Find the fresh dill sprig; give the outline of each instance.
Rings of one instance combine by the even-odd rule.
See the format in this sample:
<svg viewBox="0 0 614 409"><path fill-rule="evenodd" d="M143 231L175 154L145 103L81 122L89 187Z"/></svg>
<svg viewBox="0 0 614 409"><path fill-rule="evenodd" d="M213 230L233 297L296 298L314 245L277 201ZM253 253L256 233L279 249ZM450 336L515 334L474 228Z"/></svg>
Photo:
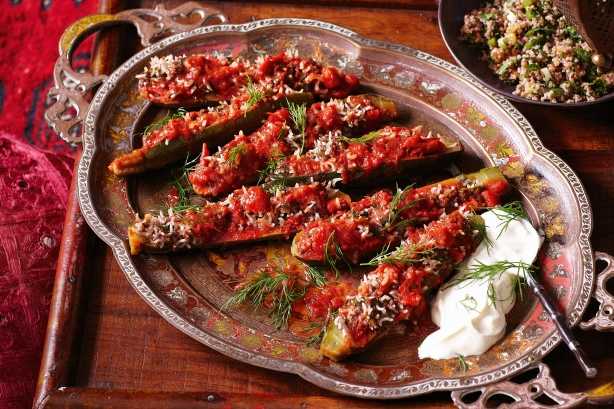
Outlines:
<svg viewBox="0 0 614 409"><path fill-rule="evenodd" d="M300 133L301 139L301 144L300 153L302 154L304 150L305 142L305 133L307 122L307 104L297 104L290 101L286 99L287 104L290 117L294 125L295 130Z"/></svg>
<svg viewBox="0 0 614 409"><path fill-rule="evenodd" d="M164 117L146 126L143 131L143 135L146 136L152 132L162 127L172 120L175 119L184 117L187 113L187 110L184 108L178 108L177 110L168 114Z"/></svg>
<svg viewBox="0 0 614 409"><path fill-rule="evenodd" d="M325 261L330 267L334 272L337 279L340 275L340 271L337 265L338 261L343 261L346 265L350 271L352 271L352 267L347 261L341 248L335 237L335 232L332 232L329 236L325 244L324 255ZM333 249L333 254L330 253L331 246Z"/></svg>
<svg viewBox="0 0 614 409"><path fill-rule="evenodd" d="M178 200L174 205L168 207L176 213L182 212L190 210L195 210L201 207L201 206L190 203L190 197L194 192L191 183L189 182L188 175L197 165L200 156L197 156L191 160L188 155L179 171L179 176L170 183L177 191Z"/></svg>
<svg viewBox="0 0 614 409"><path fill-rule="evenodd" d="M269 174L267 182L263 186L264 190L265 190L271 194L275 194L279 191L283 190L291 184L290 179L287 175L283 174L273 174Z"/></svg>
<svg viewBox="0 0 614 409"><path fill-rule="evenodd" d="M222 307L223 310L242 304L249 303L256 307L261 307L266 299L270 296L270 309L269 316L272 320L273 325L278 329L286 326L290 317L293 303L305 295L306 288L295 288L288 285L288 275L284 273L279 273L273 276L263 270L258 275L248 282L227 300Z"/></svg>
<svg viewBox="0 0 614 409"><path fill-rule="evenodd" d="M459 302L466 310L471 311L469 310L476 311L477 311L477 301L474 297L469 295L469 294L465 294L467 295L461 300Z"/></svg>
<svg viewBox="0 0 614 409"><path fill-rule="evenodd" d="M458 359L459 367L460 368L462 372L467 372L467 371L469 368L469 366L465 359L466 358L462 355L458 355Z"/></svg>
<svg viewBox="0 0 614 409"><path fill-rule="evenodd" d="M247 92L249 96L246 104L248 109L254 106L264 98L264 92L259 89L252 81L251 77L247 76L247 82L246 86Z"/></svg>
<svg viewBox="0 0 614 409"><path fill-rule="evenodd" d="M384 227L390 229L399 227L403 227L411 221L408 220L398 220L402 213L407 210L414 206L418 200L413 200L401 207L401 203L405 195L414 185L409 185L403 189L399 189L398 186L396 191L390 203L388 215L386 222L384 223Z"/></svg>
<svg viewBox="0 0 614 409"><path fill-rule="evenodd" d="M242 142L238 144L229 149L228 153L227 154L227 159L228 163L232 166L236 166L238 164L239 160L240 157L247 152L247 148L246 143Z"/></svg>
<svg viewBox="0 0 614 409"><path fill-rule="evenodd" d="M271 175L277 170L279 166L283 161L285 157L282 153L276 155L272 155L267 161L263 169L258 171L259 175L258 179L257 184L260 185Z"/></svg>
<svg viewBox="0 0 614 409"><path fill-rule="evenodd" d="M348 137L344 136L340 136L339 139L347 143L354 143L365 144L370 142L380 137L381 135L380 131L376 130L368 133L359 137L355 138Z"/></svg>
<svg viewBox="0 0 614 409"><path fill-rule="evenodd" d="M313 284L318 287L323 287L327 282L325 274L323 271L308 264L305 264L305 276L307 280Z"/></svg>
<svg viewBox="0 0 614 409"><path fill-rule="evenodd" d="M492 264L488 264L478 261L473 265L465 270L459 275L448 283L444 289L457 284L462 285L471 281L471 280L484 281L488 282L487 295L492 305L495 306L497 301L503 301L497 296L493 281L508 271L516 272L513 285L514 290L510 296L516 293L522 298L522 287L527 280L527 276L531 274L535 271L535 267L529 264L522 262L511 262L506 260L496 262Z"/></svg>
<svg viewBox="0 0 614 409"><path fill-rule="evenodd" d="M270 314L273 324L278 330L286 326L290 317L294 302L303 297L306 292L305 288L298 289L296 288L289 288L287 284L283 283L279 292L273 299L272 308Z"/></svg>
<svg viewBox="0 0 614 409"><path fill-rule="evenodd" d="M515 271L518 275L523 276L532 273L535 269L532 265L522 262L513 262L505 260L503 261L499 261L492 264L486 264L478 260L474 265L464 270L462 274L453 280L454 283L461 283L470 280L492 280L499 277L504 273L509 270Z"/></svg>
<svg viewBox="0 0 614 409"><path fill-rule="evenodd" d="M280 274L272 276L263 270L258 275L248 282L230 297L224 304L222 308L223 310L248 302L255 306L261 306L267 296L274 292L288 277L286 274Z"/></svg>
<svg viewBox="0 0 614 409"><path fill-rule="evenodd" d="M397 247L395 250L388 252L389 245L386 246L383 251L382 251L367 262L360 264L366 266L376 266L380 264L395 264L408 266L409 265L425 262L430 259L434 259L437 254L436 249L419 249L417 244L407 244Z"/></svg>
<svg viewBox="0 0 614 409"><path fill-rule="evenodd" d="M469 224L472 232L477 232L478 237L485 243L487 250L491 248L494 244L488 235L485 223L477 217L469 217Z"/></svg>
<svg viewBox="0 0 614 409"><path fill-rule="evenodd" d="M496 239L499 239L503 233L507 230L509 226L512 221L524 219L528 219L528 216L521 202L519 201L514 201L504 205L496 207L492 209L497 218L500 222L497 226L499 232Z"/></svg>

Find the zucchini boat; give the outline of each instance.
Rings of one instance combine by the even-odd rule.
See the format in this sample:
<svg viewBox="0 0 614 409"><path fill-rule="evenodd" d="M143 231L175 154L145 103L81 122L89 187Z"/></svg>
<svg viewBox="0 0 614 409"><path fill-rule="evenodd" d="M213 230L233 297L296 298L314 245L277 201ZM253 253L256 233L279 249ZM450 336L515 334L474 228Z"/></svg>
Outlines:
<svg viewBox="0 0 614 409"><path fill-rule="evenodd" d="M233 59L222 56L215 56L200 54L178 56L170 55L162 57L153 56L141 74L137 75L139 82L139 91L142 97L156 104L171 107L200 105L212 101L227 100L252 83L270 90L272 94L284 95L291 91L311 92L319 97L330 98L341 98L350 94L360 83L356 76L344 73L336 68L322 65L312 60L289 55L283 52L274 56L259 57L255 63L241 58Z"/></svg>
<svg viewBox="0 0 614 409"><path fill-rule="evenodd" d="M382 261L375 269L364 276L355 294L347 297L344 304L337 311L336 317L328 321L320 347L320 353L333 360L338 361L350 355L365 349L376 339L383 335L392 323L403 321L414 321L428 313L427 296L429 292L440 286L453 271L455 267L474 251L481 239L479 225L484 223L480 216L466 216L462 211L454 211L431 223L392 252L381 259Z"/></svg>
<svg viewBox="0 0 614 409"><path fill-rule="evenodd" d="M340 257L344 262L356 264L370 257L383 248L396 245L408 234L414 230L411 226L427 223L455 210L470 211L499 204L509 185L505 178L497 167L483 169L477 172L452 178L441 182L418 188L409 188L398 192L393 196L389 191L381 191L371 196L371 200L363 200L352 203L349 211L309 223L306 227L296 234L292 243L292 254L303 261L311 263L336 263Z"/></svg>
<svg viewBox="0 0 614 409"><path fill-rule="evenodd" d="M400 175L417 168L434 167L450 160L463 150L458 141L450 142L439 135L433 136L430 132L424 135L422 125L411 128L388 126L379 130L371 132L358 138L347 138L338 133L331 133L315 141L315 147L302 156L294 155L284 158L269 176L269 180L288 178L292 180L297 177L312 177L317 180L322 179L325 174L327 179L340 178L344 184L364 185L374 180L380 180Z"/></svg>
<svg viewBox="0 0 614 409"><path fill-rule="evenodd" d="M156 253L171 252L197 248L232 245L263 240L288 237L307 223L348 209L351 198L318 182L306 185L299 185L270 193L260 186L255 186L236 190L223 201L206 203L202 206L192 206L182 211L175 211L171 208L167 213L152 214L147 212L142 219L137 216L136 221L128 228L128 236L131 254L136 255L143 251Z"/></svg>
<svg viewBox="0 0 614 409"><path fill-rule="evenodd" d="M235 96L229 103L222 103L216 107L181 114L177 117L164 120L160 126L144 135L142 147L120 156L112 161L108 168L113 174L121 176L139 173L149 170L161 168L176 161L185 159L187 155L199 153L203 143L211 147L223 145L232 139L234 135L240 131L251 132L260 126L261 122L269 112L292 103L306 103L312 101L313 97L311 93L293 93L282 98L258 93L258 99L248 93Z"/></svg>
<svg viewBox="0 0 614 409"><path fill-rule="evenodd" d="M284 108L270 115L267 121L254 133L247 135L241 132L218 152L212 155L209 154L208 146L204 145L200 161L195 170L190 173L189 178L195 192L204 196L213 197L228 193L242 185L254 183L261 178L263 169L272 167L283 157L298 155L305 149L313 148L318 142L320 137L334 131L342 131L348 133L374 129L384 122L394 119L397 115L396 107L393 101L382 97L370 95L358 95L340 99L334 99L327 102L320 102L313 104L307 109L305 105L290 104L290 113Z"/></svg>

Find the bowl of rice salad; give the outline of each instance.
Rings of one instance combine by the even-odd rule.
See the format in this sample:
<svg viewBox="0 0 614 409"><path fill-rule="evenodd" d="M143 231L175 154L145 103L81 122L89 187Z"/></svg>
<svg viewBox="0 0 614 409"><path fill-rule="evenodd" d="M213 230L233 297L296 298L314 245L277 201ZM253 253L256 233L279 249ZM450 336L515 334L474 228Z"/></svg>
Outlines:
<svg viewBox="0 0 614 409"><path fill-rule="evenodd" d="M516 101L543 105L578 106L590 105L614 99L614 66L606 70L597 67L592 61L593 50L553 4L551 0L505 0L473 1L441 0L439 8L439 23L444 41L457 62L488 87Z"/></svg>

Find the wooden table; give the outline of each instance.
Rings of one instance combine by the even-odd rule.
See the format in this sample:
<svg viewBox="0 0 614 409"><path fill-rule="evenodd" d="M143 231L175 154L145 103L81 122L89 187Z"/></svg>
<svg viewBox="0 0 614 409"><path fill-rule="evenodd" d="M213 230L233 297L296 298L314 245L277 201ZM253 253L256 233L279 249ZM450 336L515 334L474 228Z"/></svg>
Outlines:
<svg viewBox="0 0 614 409"><path fill-rule="evenodd" d="M173 328L144 303L131 288L107 247L87 231L74 199L69 206L62 252L60 257L46 350L34 407L144 407L178 407L182 408L221 407L290 407L384 407L383 403L344 398L316 387L295 376L253 367L233 360L205 347ZM546 144L574 168L584 183L592 200L595 223L592 243L595 249L614 254L614 103L581 110L557 109L518 105ZM435 0L355 1L322 1L276 3L217 1L202 2L220 10L236 23L267 17L301 17L325 20L351 29L365 36L409 45L453 62L439 34ZM596 362L600 373L598 380L585 380L568 351L559 346L546 360L563 391L580 391L604 382L614 373L614 334L576 332L590 355ZM96 71L103 72L133 52L133 32L123 30L120 45L117 32L101 34L93 63ZM385 406L431 408L452 407L448 393L438 393L406 401L401 401ZM130 7L153 7L154 1L124 2L117 0L101 0L100 11L109 13ZM175 6L181 2L173 1L168 6Z"/></svg>

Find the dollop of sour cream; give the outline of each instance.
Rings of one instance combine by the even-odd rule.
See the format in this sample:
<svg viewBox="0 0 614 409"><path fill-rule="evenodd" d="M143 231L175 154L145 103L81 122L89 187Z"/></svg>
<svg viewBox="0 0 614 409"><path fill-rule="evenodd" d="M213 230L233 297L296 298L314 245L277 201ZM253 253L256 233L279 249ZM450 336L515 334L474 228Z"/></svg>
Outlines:
<svg viewBox="0 0 614 409"><path fill-rule="evenodd" d="M438 292L431 308L431 318L440 328L428 336L418 348L419 358L446 359L460 356L479 355L485 352L504 335L506 328L506 314L512 309L516 298L515 293L516 275L520 273L516 268L509 269L491 279L465 279L454 281L470 269L481 264L488 265L503 261L532 264L544 240L527 219L521 218L506 220L503 209L493 209L482 214L485 224L485 232L488 238L482 241L476 250L459 268L459 272L450 281L453 285L443 286Z"/></svg>

